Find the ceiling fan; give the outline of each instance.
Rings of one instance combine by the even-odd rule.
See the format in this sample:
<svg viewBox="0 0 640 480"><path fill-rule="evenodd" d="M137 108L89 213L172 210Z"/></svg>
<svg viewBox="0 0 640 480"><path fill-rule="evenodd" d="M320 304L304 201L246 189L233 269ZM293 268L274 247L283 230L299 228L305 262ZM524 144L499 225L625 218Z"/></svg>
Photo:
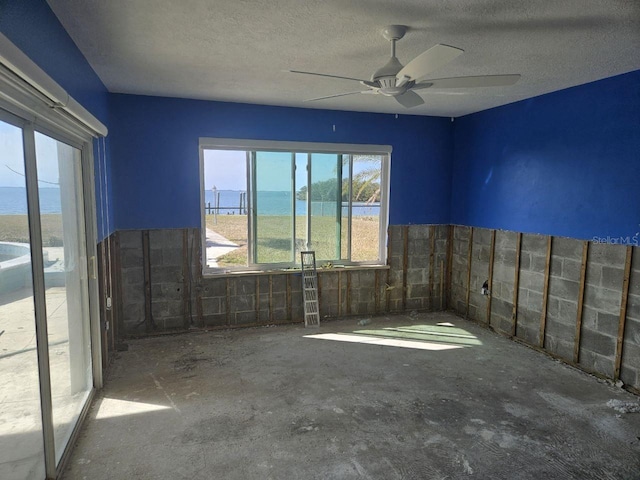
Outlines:
<svg viewBox="0 0 640 480"><path fill-rule="evenodd" d="M408 27L401 25L389 25L382 30L383 37L391 42L391 57L385 65L374 72L370 80L327 74L294 70L288 70L292 73L358 81L368 89L309 99L305 101L314 101L356 94L379 94L395 98L402 105L407 108L411 108L424 104L424 100L414 91L429 88L466 88L508 86L515 84L521 77L517 74L473 76L445 78L426 80L427 75L448 63L463 53L462 49L442 44L438 44L428 49L404 66L399 61L396 56L396 42L404 37Z"/></svg>

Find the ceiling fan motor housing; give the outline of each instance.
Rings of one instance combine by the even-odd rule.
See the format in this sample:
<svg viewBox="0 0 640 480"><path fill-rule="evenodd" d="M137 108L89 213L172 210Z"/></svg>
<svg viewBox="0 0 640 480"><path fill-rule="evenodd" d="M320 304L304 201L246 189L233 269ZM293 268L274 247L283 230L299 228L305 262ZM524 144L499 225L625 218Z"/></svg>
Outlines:
<svg viewBox="0 0 640 480"><path fill-rule="evenodd" d="M402 70L403 66L395 56L392 56L386 64L375 72L372 76L372 82L376 82L380 85L379 92L384 95L393 96L401 94L407 90L406 86L400 87L396 87L396 76L399 71Z"/></svg>

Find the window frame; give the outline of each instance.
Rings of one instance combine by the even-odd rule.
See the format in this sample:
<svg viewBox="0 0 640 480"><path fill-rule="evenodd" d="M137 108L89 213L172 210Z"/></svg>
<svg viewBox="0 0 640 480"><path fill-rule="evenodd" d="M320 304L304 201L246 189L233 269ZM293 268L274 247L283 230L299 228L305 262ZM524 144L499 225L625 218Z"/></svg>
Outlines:
<svg viewBox="0 0 640 480"><path fill-rule="evenodd" d="M227 150L247 152L247 199L251 197L253 190L250 162L251 152L261 151L290 153L294 154L300 153L357 155L368 154L382 156L380 187L381 193L378 239L378 258L370 261L340 261L340 265L349 266L382 266L386 264L387 231L389 223L389 182L391 163L392 145L354 144L305 142L280 141L205 137L199 139L199 166L201 233L201 256L203 275L220 275L236 273L275 271L289 270L297 267L297 262L262 264L250 263L246 266L226 268L215 268L207 266L206 246L205 188L204 183L204 150ZM249 249L253 248L253 209L255 204L253 198L248 208L247 228ZM350 189L353 176L351 161L349 167ZM351 239L351 222L349 222L348 238ZM349 215L351 216L351 200L349 196ZM349 240L348 249L351 258L351 242Z"/></svg>

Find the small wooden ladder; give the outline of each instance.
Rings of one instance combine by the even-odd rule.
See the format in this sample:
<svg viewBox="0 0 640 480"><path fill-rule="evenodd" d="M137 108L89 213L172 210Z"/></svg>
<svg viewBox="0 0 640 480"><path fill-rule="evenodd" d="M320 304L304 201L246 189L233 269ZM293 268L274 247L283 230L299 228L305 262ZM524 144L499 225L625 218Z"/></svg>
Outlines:
<svg viewBox="0 0 640 480"><path fill-rule="evenodd" d="M304 311L305 327L315 326L319 326L320 320L318 298L318 286L316 266L315 255L315 251L303 251L301 254L302 276L302 284Z"/></svg>

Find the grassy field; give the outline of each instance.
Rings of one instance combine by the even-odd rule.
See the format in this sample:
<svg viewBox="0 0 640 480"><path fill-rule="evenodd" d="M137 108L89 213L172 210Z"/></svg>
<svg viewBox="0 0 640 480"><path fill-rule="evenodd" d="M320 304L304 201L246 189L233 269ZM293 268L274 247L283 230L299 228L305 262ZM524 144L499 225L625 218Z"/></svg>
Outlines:
<svg viewBox="0 0 640 480"><path fill-rule="evenodd" d="M260 234L257 240L257 251L258 261L266 263L291 262L291 246L290 242L292 228L290 216L265 216L258 219L258 227ZM213 216L209 215L206 218L207 227L239 245L238 249L218 259L219 266L238 266L247 264L247 217L243 215L220 215L215 225ZM352 227L352 261L376 260L378 256L378 219L370 217L354 217ZM336 226L334 217L312 217L312 247L316 252L317 260L335 260L337 255L336 248ZM304 241L306 229L306 217L300 215L296 220L296 253L304 249ZM342 258L346 257L346 221L342 229Z"/></svg>
<svg viewBox="0 0 640 480"><path fill-rule="evenodd" d="M0 215L0 241L29 243L29 236L28 219L27 215ZM43 214L41 217L41 226L42 230L43 246L48 247L61 246L63 237L62 228L62 221L61 214Z"/></svg>

